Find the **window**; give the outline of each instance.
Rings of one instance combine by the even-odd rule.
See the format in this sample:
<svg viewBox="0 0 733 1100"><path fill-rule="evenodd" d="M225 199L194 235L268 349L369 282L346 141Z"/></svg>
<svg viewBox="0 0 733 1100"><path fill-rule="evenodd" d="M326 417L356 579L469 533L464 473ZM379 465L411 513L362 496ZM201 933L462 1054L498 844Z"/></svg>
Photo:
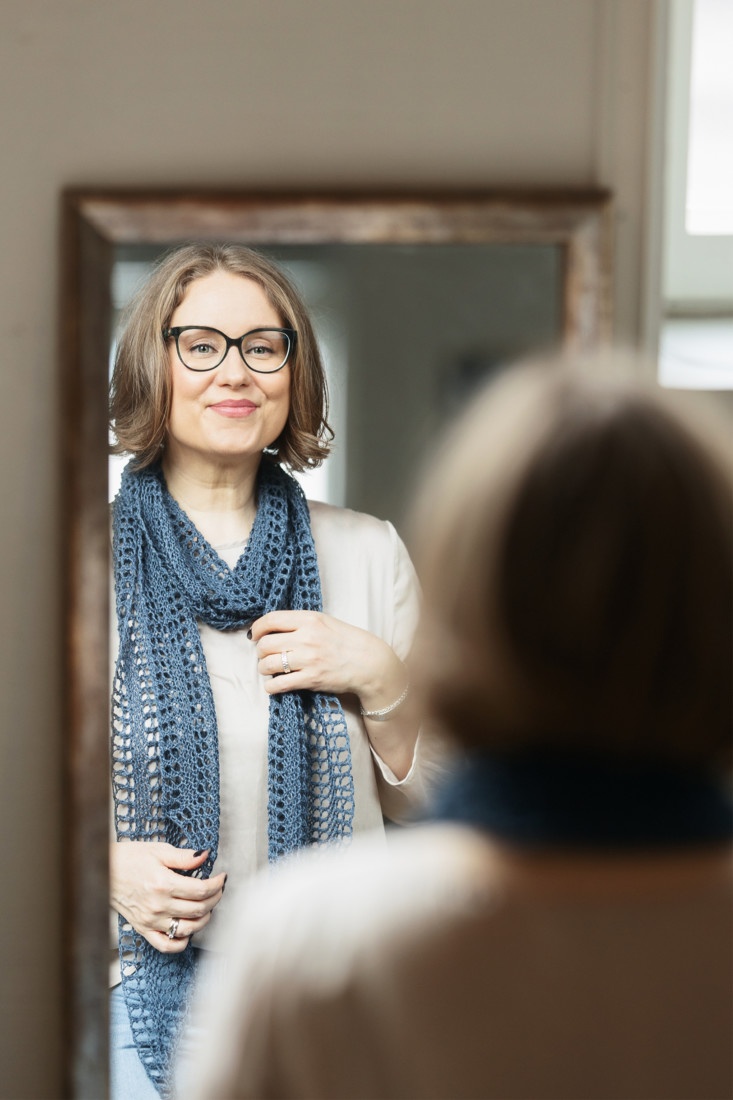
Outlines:
<svg viewBox="0 0 733 1100"><path fill-rule="evenodd" d="M668 66L668 113L666 166L665 245L660 380L665 385L683 388L733 389L733 69L729 57L733 34L733 3L729 0L673 0L670 6L671 17Z"/></svg>
<svg viewBox="0 0 733 1100"><path fill-rule="evenodd" d="M693 10L692 49L690 76L686 204L685 212L686 230L689 235L733 236L733 67L730 56L733 45L733 3L729 0L696 0Z"/></svg>

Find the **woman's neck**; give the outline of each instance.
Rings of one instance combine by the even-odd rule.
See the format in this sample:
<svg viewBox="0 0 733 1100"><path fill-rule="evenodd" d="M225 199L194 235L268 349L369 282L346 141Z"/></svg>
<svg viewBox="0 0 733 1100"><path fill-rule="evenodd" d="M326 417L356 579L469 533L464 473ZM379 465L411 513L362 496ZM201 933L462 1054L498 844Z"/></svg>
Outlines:
<svg viewBox="0 0 733 1100"><path fill-rule="evenodd" d="M248 538L256 513L256 483L258 466L206 466L194 467L165 455L162 465L168 491L210 544L214 546L243 541Z"/></svg>

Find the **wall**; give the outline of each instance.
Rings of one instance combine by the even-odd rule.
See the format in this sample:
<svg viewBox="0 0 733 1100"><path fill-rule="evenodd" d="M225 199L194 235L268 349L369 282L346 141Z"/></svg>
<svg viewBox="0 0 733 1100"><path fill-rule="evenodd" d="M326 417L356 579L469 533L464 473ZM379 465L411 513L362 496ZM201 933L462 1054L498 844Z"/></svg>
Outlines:
<svg viewBox="0 0 733 1100"><path fill-rule="evenodd" d="M0 676L3 709L0 807L4 856L2 923L4 1000L0 1025L0 1095L16 1098L60 1096L59 867L61 853L59 544L56 346L59 191L67 184L292 186L339 185L608 185L617 190L617 327L622 338L634 340L640 330L644 229L645 122L652 0L254 0L42 0L3 0L0 69L0 116L3 138L0 295L3 391L0 412L2 511L2 656Z"/></svg>

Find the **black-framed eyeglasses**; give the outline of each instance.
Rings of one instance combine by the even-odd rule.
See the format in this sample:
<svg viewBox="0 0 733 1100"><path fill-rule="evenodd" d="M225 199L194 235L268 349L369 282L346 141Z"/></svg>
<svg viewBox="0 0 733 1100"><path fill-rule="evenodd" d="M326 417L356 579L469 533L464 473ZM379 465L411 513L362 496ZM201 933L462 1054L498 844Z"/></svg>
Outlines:
<svg viewBox="0 0 733 1100"><path fill-rule="evenodd" d="M221 364L232 346L237 347L242 359L248 368L258 373L274 373L285 366L296 344L296 331L284 328L260 328L252 330L237 338L233 338L210 326L179 326L162 330L163 339L175 338L179 360L189 369L196 371L211 371Z"/></svg>

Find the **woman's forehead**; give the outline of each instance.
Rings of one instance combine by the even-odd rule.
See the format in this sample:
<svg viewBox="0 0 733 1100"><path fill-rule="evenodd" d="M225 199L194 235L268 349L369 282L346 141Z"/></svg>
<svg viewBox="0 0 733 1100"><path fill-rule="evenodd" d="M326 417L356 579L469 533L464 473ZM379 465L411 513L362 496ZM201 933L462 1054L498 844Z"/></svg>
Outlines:
<svg viewBox="0 0 733 1100"><path fill-rule="evenodd" d="M251 278L226 271L216 271L199 278L190 283L172 318L172 323L177 325L198 324L213 326L228 331L227 326L237 328L237 332L229 335L237 335L247 329L270 324L278 326L282 324L280 317L261 285Z"/></svg>

